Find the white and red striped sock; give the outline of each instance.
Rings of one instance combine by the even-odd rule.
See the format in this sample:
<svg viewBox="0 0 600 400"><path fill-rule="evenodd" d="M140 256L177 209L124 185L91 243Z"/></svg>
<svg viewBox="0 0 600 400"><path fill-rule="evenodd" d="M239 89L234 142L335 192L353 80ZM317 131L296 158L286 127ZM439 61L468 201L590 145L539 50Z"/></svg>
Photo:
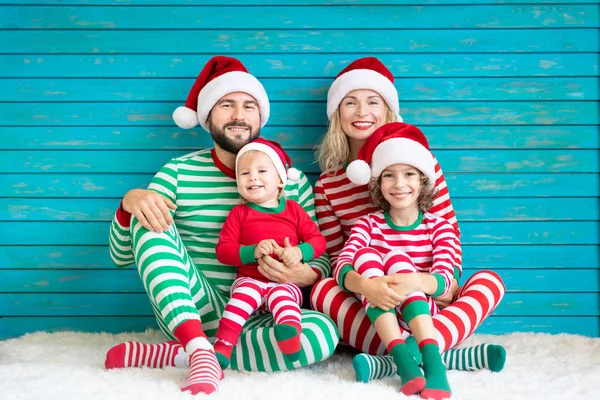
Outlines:
<svg viewBox="0 0 600 400"><path fill-rule="evenodd" d="M182 345L173 340L164 343L156 344L148 344L137 342L128 342L117 345L111 348L106 355L105 368L109 369L135 367L162 368L169 366L174 367L181 367L185 366L186 355Z"/></svg>
<svg viewBox="0 0 600 400"><path fill-rule="evenodd" d="M200 393L210 394L218 390L219 381L223 378L223 373L212 347L203 330L200 320L189 320L182 323L175 329L174 334L185 348L186 353L190 355L189 362L189 375L181 390L183 393L189 391L193 395Z"/></svg>
<svg viewBox="0 0 600 400"><path fill-rule="evenodd" d="M209 349L198 348L190 355L190 369L188 378L180 390L183 392L190 391L192 395L200 393L210 394L218 391L219 382L224 375L213 350Z"/></svg>

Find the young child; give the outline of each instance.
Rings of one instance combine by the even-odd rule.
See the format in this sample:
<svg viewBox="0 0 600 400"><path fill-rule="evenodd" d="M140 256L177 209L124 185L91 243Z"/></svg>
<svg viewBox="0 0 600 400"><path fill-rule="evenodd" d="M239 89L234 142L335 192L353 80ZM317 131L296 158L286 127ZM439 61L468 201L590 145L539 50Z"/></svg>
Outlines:
<svg viewBox="0 0 600 400"><path fill-rule="evenodd" d="M231 289L231 298L226 306L217 331L214 349L220 365L224 369L229 366L232 350L237 343L243 327L251 314L264 304L273 315L275 322L274 334L281 352L289 361L299 360L301 350L301 313L302 293L295 284L271 282L257 270L257 260L264 256L272 256L288 266L301 262L307 262L322 255L325 251L326 243L316 224L298 203L281 197L287 180L299 179L299 172L291 167L291 161L278 143L258 138L242 148L236 156L237 187L244 203L233 208L225 221L216 249L216 255L220 263L238 266L238 276ZM291 168L286 171L286 162Z"/></svg>
<svg viewBox="0 0 600 400"><path fill-rule="evenodd" d="M340 266L350 265L360 274L368 278L403 273L402 283L396 286L406 297L399 306L390 303L388 311L372 307L366 298L361 299L368 315L381 339L392 356L402 380L402 393L409 395L420 393L422 398L443 399L451 397L451 390L446 377L446 369L442 361L431 316L437 313L438 309L432 298L445 294L449 290L460 247L457 233L449 222L426 211L432 206L435 177L434 160L425 137L419 129L411 125L397 122L384 125L376 130L365 142L358 153L358 159L350 164L347 169L348 178L355 184L363 184L370 179L370 190L373 201L381 210L362 217L353 227L350 236L339 257ZM412 332L422 353L424 376L408 351L404 339Z"/></svg>

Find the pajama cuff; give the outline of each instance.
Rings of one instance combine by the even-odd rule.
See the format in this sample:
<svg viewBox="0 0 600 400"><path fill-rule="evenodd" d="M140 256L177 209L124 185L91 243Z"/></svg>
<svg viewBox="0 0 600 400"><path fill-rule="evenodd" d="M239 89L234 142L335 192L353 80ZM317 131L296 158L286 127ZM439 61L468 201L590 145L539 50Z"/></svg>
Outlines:
<svg viewBox="0 0 600 400"><path fill-rule="evenodd" d="M243 265L250 264L256 262L256 260L254 254L256 246L257 245L250 245L248 246L242 246L241 245L239 254L241 262Z"/></svg>
<svg viewBox="0 0 600 400"><path fill-rule="evenodd" d="M461 277L462 273L461 269L457 266L455 266L454 269L453 274L453 278L459 281L460 277Z"/></svg>
<svg viewBox="0 0 600 400"><path fill-rule="evenodd" d="M342 267L338 275L338 283L339 285L343 290L348 292L348 291L344 285L345 275L351 271L354 271L354 268L350 265L349 264Z"/></svg>
<svg viewBox="0 0 600 400"><path fill-rule="evenodd" d="M131 215L131 214L123 209L123 205L122 200L118 209L117 208L116 217L117 221L119 225L125 228L126 228L130 227Z"/></svg>
<svg viewBox="0 0 600 400"><path fill-rule="evenodd" d="M431 315L430 313L429 306L427 302L423 300L415 300L410 303L403 308L401 314L402 312L402 317L404 321L408 324L416 317L420 315Z"/></svg>
<svg viewBox="0 0 600 400"><path fill-rule="evenodd" d="M441 274L432 274L432 276L436 278L437 284L437 289L431 296L435 298L439 296L445 292L446 288L446 283L444 279Z"/></svg>
<svg viewBox="0 0 600 400"><path fill-rule="evenodd" d="M382 315L386 313L395 313L395 309L390 309L386 311L383 310L378 307L373 307L369 305L369 307L366 311L367 315L369 318L372 324L374 324L377 319Z"/></svg>
<svg viewBox="0 0 600 400"><path fill-rule="evenodd" d="M311 244L307 242L298 245L298 246L301 251L304 262L307 262L313 260L314 256L314 250Z"/></svg>

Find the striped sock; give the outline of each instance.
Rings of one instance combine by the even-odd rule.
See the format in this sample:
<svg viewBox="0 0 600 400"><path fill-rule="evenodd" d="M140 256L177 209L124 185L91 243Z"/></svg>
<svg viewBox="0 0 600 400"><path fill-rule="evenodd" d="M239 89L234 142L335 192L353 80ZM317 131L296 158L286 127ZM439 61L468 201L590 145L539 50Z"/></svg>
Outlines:
<svg viewBox="0 0 600 400"><path fill-rule="evenodd" d="M490 344L481 344L476 346L465 348L448 350L442 354L442 358L447 370L468 371L475 371L487 369L493 372L498 372L502 370L504 366L506 358L506 351L502 346ZM370 381L393 376L396 374L396 368L391 356L372 356L366 353L362 353L354 357L353 364L356 374L357 380L366 383ZM418 364L422 364L422 358L413 336L406 339L406 345Z"/></svg>
<svg viewBox="0 0 600 400"><path fill-rule="evenodd" d="M443 354L443 359L447 369L449 370L474 371L484 369L488 369L494 372L498 372L502 370L504 366L506 358L506 351L502 346L490 344L481 344L473 347L457 349L451 349Z"/></svg>
<svg viewBox="0 0 600 400"><path fill-rule="evenodd" d="M353 365L356 375L356 380L360 382L367 383L371 380L375 379L379 379L392 376L396 374L397 369L392 357L390 356L372 356L365 353L357 354L353 359Z"/></svg>
<svg viewBox="0 0 600 400"><path fill-rule="evenodd" d="M111 348L106 355L105 368L110 369L118 368L137 367L162 368L169 366L184 366L186 356L183 347L179 342L173 340L164 343L156 344L148 344L137 342L128 342L117 345Z"/></svg>
<svg viewBox="0 0 600 400"><path fill-rule="evenodd" d="M185 392L189 391L193 395L200 393L210 394L218 390L219 381L223 378L223 373L213 349L204 332L200 320L188 320L181 323L174 331L174 335L185 348L186 353L190 355L189 360L189 373L188 378L182 387L180 391Z"/></svg>
<svg viewBox="0 0 600 400"><path fill-rule="evenodd" d="M218 390L219 382L224 375L213 350L199 348L194 351L190 357L190 369L188 378L181 389L182 392L190 391L192 395L200 393L210 394Z"/></svg>

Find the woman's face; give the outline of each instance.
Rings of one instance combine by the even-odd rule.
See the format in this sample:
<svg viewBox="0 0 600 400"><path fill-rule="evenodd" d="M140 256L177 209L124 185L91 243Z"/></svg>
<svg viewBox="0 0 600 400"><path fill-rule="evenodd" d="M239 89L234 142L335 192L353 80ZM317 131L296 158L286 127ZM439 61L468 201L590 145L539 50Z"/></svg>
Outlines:
<svg viewBox="0 0 600 400"><path fill-rule="evenodd" d="M387 110L387 105L381 96L376 91L365 89L358 89L350 92L342 99L339 108L341 127L343 131L349 138L359 140L366 140L378 128L386 123L385 119Z"/></svg>

